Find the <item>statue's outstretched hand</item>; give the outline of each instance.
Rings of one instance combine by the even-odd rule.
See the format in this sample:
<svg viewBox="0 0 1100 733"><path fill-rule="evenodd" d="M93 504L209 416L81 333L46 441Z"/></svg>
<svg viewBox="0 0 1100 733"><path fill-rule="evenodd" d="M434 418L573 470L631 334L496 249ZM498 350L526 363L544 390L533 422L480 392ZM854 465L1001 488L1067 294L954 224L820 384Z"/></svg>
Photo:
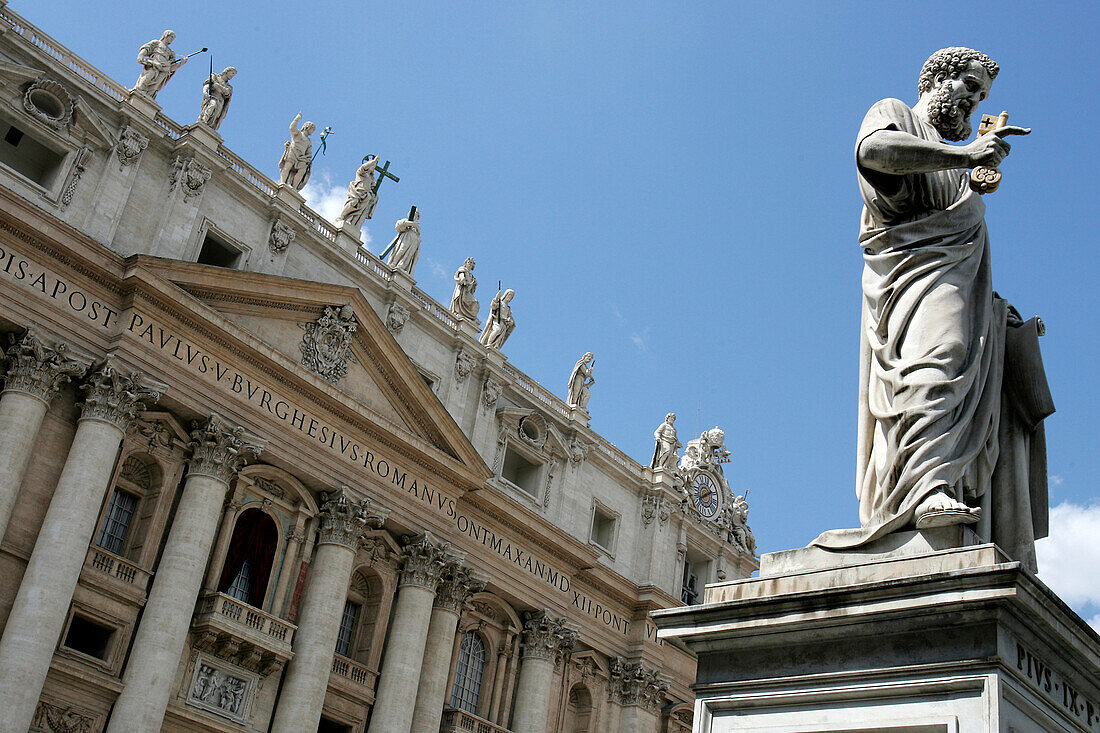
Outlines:
<svg viewBox="0 0 1100 733"><path fill-rule="evenodd" d="M969 159L969 167L985 166L996 167L1009 154L1011 147L1003 138L1008 135L1026 135L1031 132L1030 128L1025 128L1017 126L1006 126L981 135L974 141L964 147Z"/></svg>

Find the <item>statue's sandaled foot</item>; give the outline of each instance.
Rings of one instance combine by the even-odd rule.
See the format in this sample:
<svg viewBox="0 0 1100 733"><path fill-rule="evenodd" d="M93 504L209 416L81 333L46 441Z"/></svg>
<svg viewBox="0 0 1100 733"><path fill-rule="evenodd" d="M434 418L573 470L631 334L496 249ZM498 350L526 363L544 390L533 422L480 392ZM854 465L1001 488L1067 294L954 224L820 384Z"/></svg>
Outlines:
<svg viewBox="0 0 1100 733"><path fill-rule="evenodd" d="M973 508L953 499L942 492L935 492L924 500L916 509L915 513L917 529L922 529L959 524L972 524L979 521L980 513L980 508Z"/></svg>

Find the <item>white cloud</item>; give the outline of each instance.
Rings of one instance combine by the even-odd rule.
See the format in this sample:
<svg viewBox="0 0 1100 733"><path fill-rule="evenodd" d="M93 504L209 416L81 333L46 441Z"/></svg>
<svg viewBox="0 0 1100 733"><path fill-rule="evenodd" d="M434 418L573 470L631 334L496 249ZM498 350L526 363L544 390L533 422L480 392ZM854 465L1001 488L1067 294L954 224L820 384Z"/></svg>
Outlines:
<svg viewBox="0 0 1100 733"><path fill-rule="evenodd" d="M445 280L450 279L447 270L437 261L426 257L425 261L432 275L439 279Z"/></svg>
<svg viewBox="0 0 1100 733"><path fill-rule="evenodd" d="M640 351L647 351L647 346L644 337L636 332L631 334L630 339Z"/></svg>
<svg viewBox="0 0 1100 733"><path fill-rule="evenodd" d="M339 215L347 198L346 186L334 183L328 171L322 171L317 174L313 175L301 192L305 199L308 206L330 222L334 222ZM368 247L373 241L365 222L362 232L363 245Z"/></svg>
<svg viewBox="0 0 1100 733"><path fill-rule="evenodd" d="M1091 608L1093 615L1089 624L1100 630L1100 586L1100 501L1095 501L1085 506L1065 502L1053 508L1050 514L1049 536L1036 542L1036 550L1041 579L1080 614L1085 615Z"/></svg>
<svg viewBox="0 0 1100 733"><path fill-rule="evenodd" d="M1055 475L1051 475L1049 478L1050 484L1053 486L1057 486L1062 485L1064 480L1061 476Z"/></svg>

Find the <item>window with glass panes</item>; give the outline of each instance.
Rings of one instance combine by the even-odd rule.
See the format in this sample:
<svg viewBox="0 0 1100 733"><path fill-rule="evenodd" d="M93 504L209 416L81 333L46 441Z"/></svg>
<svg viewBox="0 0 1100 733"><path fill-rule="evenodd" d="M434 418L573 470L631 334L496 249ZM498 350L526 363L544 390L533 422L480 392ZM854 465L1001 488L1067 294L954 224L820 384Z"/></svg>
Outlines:
<svg viewBox="0 0 1100 733"><path fill-rule="evenodd" d="M237 574L226 591L227 595L243 602L251 604L250 595L251 574L249 558L245 558Z"/></svg>
<svg viewBox="0 0 1100 733"><path fill-rule="evenodd" d="M341 619L336 647L336 653L343 656L349 656L349 652L356 623L360 609L360 605L349 600L345 604Z"/></svg>
<svg viewBox="0 0 1100 733"><path fill-rule="evenodd" d="M123 491L115 489L112 495L96 544L109 552L119 554L122 550L127 532L138 502L137 497Z"/></svg>
<svg viewBox="0 0 1100 733"><path fill-rule="evenodd" d="M463 710L476 715L485 661L485 646L480 636L474 632L467 632L462 638L450 703L451 707Z"/></svg>

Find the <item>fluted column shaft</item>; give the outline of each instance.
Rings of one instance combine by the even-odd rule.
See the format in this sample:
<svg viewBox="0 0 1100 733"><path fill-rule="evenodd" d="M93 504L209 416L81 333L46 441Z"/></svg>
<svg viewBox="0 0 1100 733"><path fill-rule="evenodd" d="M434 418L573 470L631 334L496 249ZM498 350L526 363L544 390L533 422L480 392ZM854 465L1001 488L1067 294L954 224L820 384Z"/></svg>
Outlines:
<svg viewBox="0 0 1100 733"><path fill-rule="evenodd" d="M30 726L68 610L94 529L100 503L107 491L126 425L135 417L143 401L156 401L165 387L135 374L124 374L110 361L98 368L85 387L87 395L75 435L14 602L0 644L0 710L4 711L0 729L4 733L25 733Z"/></svg>
<svg viewBox="0 0 1100 733"><path fill-rule="evenodd" d="M412 733L438 733L446 697L457 629L463 606L470 594L482 590L484 583L472 578L468 569L457 563L450 563L445 569L437 590L428 628L422 666L415 701L411 726Z"/></svg>
<svg viewBox="0 0 1100 733"><path fill-rule="evenodd" d="M547 611L524 612L523 654L519 672L511 730L515 733L546 733L549 720L549 706L554 667L557 657L571 648L577 633L566 628L562 619L552 617Z"/></svg>
<svg viewBox="0 0 1100 733"><path fill-rule="evenodd" d="M297 630L293 643L294 655L287 667L284 683L271 729L272 733L301 733L305 731L316 731L319 724L338 637L340 622L346 601L358 541L368 526L376 528L383 524L386 514L372 507L369 500L355 501L345 486L339 491L325 495L319 515L321 522L317 548L311 565L306 593L302 601Z"/></svg>
<svg viewBox="0 0 1100 733"><path fill-rule="evenodd" d="M9 363L3 391L0 395L0 540L5 533L41 426L50 403L65 383L84 374L87 366L66 356L67 346L63 344L49 345L33 330L28 330L7 352Z"/></svg>
<svg viewBox="0 0 1100 733"><path fill-rule="evenodd" d="M370 722L369 733L410 733L414 709L409 700L414 700L419 683L436 588L447 559L446 555L447 545L439 543L427 533L405 538L401 575L394 611Z"/></svg>
<svg viewBox="0 0 1100 733"><path fill-rule="evenodd" d="M193 430L187 479L134 641L123 679L125 686L112 711L107 733L154 733L159 730L171 695L175 674L186 643L188 630L229 484L243 463L263 449L263 442L238 427L229 426L216 414Z"/></svg>

